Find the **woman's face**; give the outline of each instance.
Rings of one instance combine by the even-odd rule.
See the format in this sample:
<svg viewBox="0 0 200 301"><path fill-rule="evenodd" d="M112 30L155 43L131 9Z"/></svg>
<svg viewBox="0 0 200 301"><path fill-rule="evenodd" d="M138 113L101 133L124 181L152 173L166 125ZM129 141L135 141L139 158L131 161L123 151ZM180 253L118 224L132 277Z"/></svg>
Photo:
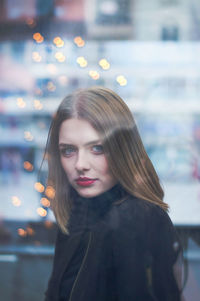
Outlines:
<svg viewBox="0 0 200 301"><path fill-rule="evenodd" d="M103 151L102 144L99 133L92 127L88 121L81 119L76 119L72 118L64 121L61 125L59 133L59 146L61 162L63 168L71 185L82 197L94 197L112 188L117 182L111 173L108 166L107 160Z"/></svg>

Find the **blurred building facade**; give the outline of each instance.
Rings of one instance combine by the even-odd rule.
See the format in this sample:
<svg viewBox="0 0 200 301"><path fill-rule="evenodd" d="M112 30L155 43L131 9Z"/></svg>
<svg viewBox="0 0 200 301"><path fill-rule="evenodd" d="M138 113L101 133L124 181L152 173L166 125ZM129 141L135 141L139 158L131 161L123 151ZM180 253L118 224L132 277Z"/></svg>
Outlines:
<svg viewBox="0 0 200 301"><path fill-rule="evenodd" d="M12 0L1 1L0 36L0 110L1 114L0 127L1 138L0 143L0 156L1 168L0 179L1 185L23 183L23 177L32 179L31 174L36 182L51 118L62 98L67 94L80 87L87 87L93 85L103 85L115 90L123 97L134 113L145 145L161 179L170 185L167 190L172 192L165 199L170 202L174 189L173 184L175 180L185 187L187 181L187 193L191 194L195 204L199 201L198 180L200 176L198 155L199 149L200 114L199 97L200 66L198 35L199 28L198 11L200 6L197 1L179 0L152 0L147 3L143 1L120 0L105 1L101 0L51 1L34 0L13 2ZM176 223L197 223L199 219L198 213L192 217L187 215L188 206L184 214L177 210L183 196L177 197L172 203L172 217ZM15 216L10 207L5 211L6 206L2 205L5 215ZM41 195L32 188L33 202L36 196ZM16 194L5 195L9 200ZM33 210L38 218L37 206L35 201L36 208ZM27 207L27 217L31 215ZM24 216L23 210L19 216Z"/></svg>
<svg viewBox="0 0 200 301"><path fill-rule="evenodd" d="M11 0L5 0L0 2L0 18L1 26L0 39L29 39L33 29L42 33L49 39L58 34L68 37L72 37L77 34L82 35L87 39L100 39L119 40L128 39L140 41L164 41L168 40L177 41L190 41L199 40L200 36L200 32L199 28L200 22L200 6L198 0L155 0L147 1L143 0L139 1L133 0L77 0L73 1L69 0L64 1L62 0L30 0L26 1L22 0L15 2Z"/></svg>

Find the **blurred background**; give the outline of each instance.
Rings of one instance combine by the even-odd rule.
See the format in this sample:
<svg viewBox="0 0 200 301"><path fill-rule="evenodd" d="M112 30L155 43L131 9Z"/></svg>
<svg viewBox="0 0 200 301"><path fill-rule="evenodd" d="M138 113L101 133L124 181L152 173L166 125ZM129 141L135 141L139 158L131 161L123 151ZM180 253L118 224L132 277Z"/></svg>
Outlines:
<svg viewBox="0 0 200 301"><path fill-rule="evenodd" d="M185 297L187 301L198 301L200 297L200 99L200 0L15 0L0 0L0 189L1 193L0 204L0 295L2 301L36 301L43 300L52 265L56 229L55 220L49 207L54 192L45 183L47 168L45 160L43 170L38 176L50 123L55 110L64 97L77 88L101 85L113 89L124 99L134 114L143 142L160 178L165 191L165 200L170 206L170 216L178 231L184 247L185 271Z"/></svg>

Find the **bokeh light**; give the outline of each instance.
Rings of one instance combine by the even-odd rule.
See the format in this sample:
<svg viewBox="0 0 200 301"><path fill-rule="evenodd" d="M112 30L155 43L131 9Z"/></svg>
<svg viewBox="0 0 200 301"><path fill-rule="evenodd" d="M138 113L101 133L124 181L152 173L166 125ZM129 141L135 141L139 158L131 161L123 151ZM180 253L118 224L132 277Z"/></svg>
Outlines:
<svg viewBox="0 0 200 301"><path fill-rule="evenodd" d="M23 165L25 167L23 168L30 172L33 171L34 167L33 166L29 161L25 161Z"/></svg>
<svg viewBox="0 0 200 301"><path fill-rule="evenodd" d="M59 48L64 46L64 41L58 36L54 38L53 42L58 48L59 46Z"/></svg>
<svg viewBox="0 0 200 301"><path fill-rule="evenodd" d="M100 76L98 72L94 70L90 70L89 73L89 75L92 79L97 80L101 77Z"/></svg>
<svg viewBox="0 0 200 301"><path fill-rule="evenodd" d="M37 209L38 216L39 214L41 217L45 217L47 214L47 212L44 208L40 207L38 208Z"/></svg>
<svg viewBox="0 0 200 301"><path fill-rule="evenodd" d="M34 187L37 191L41 193L44 192L45 188L40 182L36 182L34 185Z"/></svg>
<svg viewBox="0 0 200 301"><path fill-rule="evenodd" d="M32 28L36 26L36 22L35 22L34 18L27 18L26 20L26 24Z"/></svg>
<svg viewBox="0 0 200 301"><path fill-rule="evenodd" d="M24 139L28 141L32 141L34 138L30 131L25 131L24 134Z"/></svg>
<svg viewBox="0 0 200 301"><path fill-rule="evenodd" d="M127 85L127 79L122 75L118 75L120 76L117 76L116 81L121 85L119 86L123 86Z"/></svg>
<svg viewBox="0 0 200 301"><path fill-rule="evenodd" d="M39 101L41 100L34 100L34 106L36 110L40 110L43 109L43 104Z"/></svg>
<svg viewBox="0 0 200 301"><path fill-rule="evenodd" d="M18 235L23 237L27 236L27 231L22 228L18 228L17 233L18 231Z"/></svg>
<svg viewBox="0 0 200 301"><path fill-rule="evenodd" d="M56 90L56 87L52 81L50 81L47 83L47 87L48 91L53 92Z"/></svg>
<svg viewBox="0 0 200 301"><path fill-rule="evenodd" d="M28 226L26 229L28 235L32 236L35 235L35 231L30 227Z"/></svg>
<svg viewBox="0 0 200 301"><path fill-rule="evenodd" d="M42 205L46 207L50 207L50 201L46 198L43 197L43 199L42 197L40 201Z"/></svg>
<svg viewBox="0 0 200 301"><path fill-rule="evenodd" d="M42 43L44 41L44 37L38 32L33 34L33 39L38 43Z"/></svg>
<svg viewBox="0 0 200 301"><path fill-rule="evenodd" d="M49 220L45 220L44 224L46 228L50 229L51 228L52 228L54 224L53 223L53 222Z"/></svg>
<svg viewBox="0 0 200 301"><path fill-rule="evenodd" d="M55 196L55 189L51 186L47 186L46 191L45 189L45 194L48 198L53 199Z"/></svg>
<svg viewBox="0 0 200 301"><path fill-rule="evenodd" d="M83 47L85 45L85 41L79 36L78 36L74 38L74 43L79 47Z"/></svg>
<svg viewBox="0 0 200 301"><path fill-rule="evenodd" d="M83 68L87 66L88 63L86 59L82 56L80 57L78 57L77 60L76 60L79 65L79 66Z"/></svg>
<svg viewBox="0 0 200 301"><path fill-rule="evenodd" d="M36 62L41 62L42 58L42 56L38 53L40 52L35 51L33 52L32 53L32 59Z"/></svg>
<svg viewBox="0 0 200 301"><path fill-rule="evenodd" d="M108 70L110 67L110 63L104 58L105 59L101 59L99 62L99 65L103 68L101 69Z"/></svg>
<svg viewBox="0 0 200 301"><path fill-rule="evenodd" d="M16 196L12 196L12 204L17 207L21 206L21 200Z"/></svg>
<svg viewBox="0 0 200 301"><path fill-rule="evenodd" d="M26 104L27 103L23 100L24 99L20 97L18 98L17 99L17 105L21 108L25 108Z"/></svg>
<svg viewBox="0 0 200 301"><path fill-rule="evenodd" d="M55 57L59 63L60 61L61 63L65 61L66 59L65 55L61 52L57 52L55 53Z"/></svg>

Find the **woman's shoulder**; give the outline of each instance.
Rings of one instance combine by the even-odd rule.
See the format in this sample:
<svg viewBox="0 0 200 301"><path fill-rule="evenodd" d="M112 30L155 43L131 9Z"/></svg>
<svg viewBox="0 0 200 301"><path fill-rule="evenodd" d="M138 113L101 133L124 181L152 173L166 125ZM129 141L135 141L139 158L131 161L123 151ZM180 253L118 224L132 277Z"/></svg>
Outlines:
<svg viewBox="0 0 200 301"><path fill-rule="evenodd" d="M118 202L114 203L111 210L111 214L116 214L121 218L125 217L129 217L132 219L133 216L138 218L141 217L148 217L148 215L154 214L158 215L162 215L166 213L160 206L152 202L139 198L135 196L129 195L126 199L120 202Z"/></svg>
<svg viewBox="0 0 200 301"><path fill-rule="evenodd" d="M108 214L108 219L110 222L111 227L116 228L120 228L124 226L137 228L152 227L159 227L159 225L165 223L172 224L171 220L167 212L158 205L149 201L132 196L128 196L125 200L117 204L113 204L112 208Z"/></svg>
<svg viewBox="0 0 200 301"><path fill-rule="evenodd" d="M109 218L109 228L111 231L112 237L112 241L117 243L123 247L123 245L126 246L127 244L131 247L135 241L143 243L148 246L149 249L154 250L153 253L158 252L155 250L160 250L161 246L163 246L163 249L168 248L175 246L178 251L180 250L180 244L176 230L167 212L158 205L145 200L134 197L131 196L121 203L121 204L113 206L112 210L110 211Z"/></svg>

